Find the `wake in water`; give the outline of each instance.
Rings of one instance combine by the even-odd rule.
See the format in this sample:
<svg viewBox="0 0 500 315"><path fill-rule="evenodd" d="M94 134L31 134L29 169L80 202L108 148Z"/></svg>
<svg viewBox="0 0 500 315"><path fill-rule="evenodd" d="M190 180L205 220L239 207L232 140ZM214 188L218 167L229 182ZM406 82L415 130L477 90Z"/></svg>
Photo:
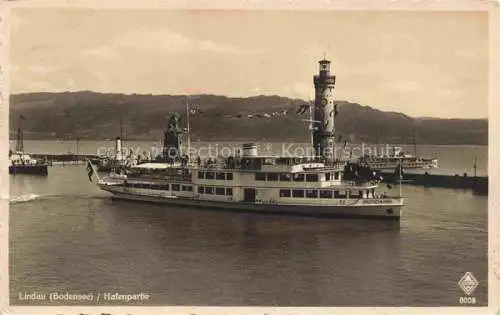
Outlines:
<svg viewBox="0 0 500 315"><path fill-rule="evenodd" d="M58 198L75 200L78 199L105 199L109 196L93 196L89 194L84 193L80 194L62 194L40 195L32 193L27 193L29 194L24 194L12 196L11 195L9 199L9 203L13 204L27 202L38 201L42 199L60 199Z"/></svg>
<svg viewBox="0 0 500 315"><path fill-rule="evenodd" d="M16 203L32 201L37 199L41 197L41 196L37 194L30 193L28 194L24 194L10 197L9 200L10 203Z"/></svg>

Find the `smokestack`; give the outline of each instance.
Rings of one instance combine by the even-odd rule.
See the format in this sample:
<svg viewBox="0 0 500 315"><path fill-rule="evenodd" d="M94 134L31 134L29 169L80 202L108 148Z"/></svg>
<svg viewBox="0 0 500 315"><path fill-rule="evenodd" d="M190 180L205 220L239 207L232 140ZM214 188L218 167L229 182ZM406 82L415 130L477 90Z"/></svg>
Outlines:
<svg viewBox="0 0 500 315"><path fill-rule="evenodd" d="M116 160L121 160L123 159L122 148L121 139L122 138L118 137L116 139L115 149L116 155Z"/></svg>

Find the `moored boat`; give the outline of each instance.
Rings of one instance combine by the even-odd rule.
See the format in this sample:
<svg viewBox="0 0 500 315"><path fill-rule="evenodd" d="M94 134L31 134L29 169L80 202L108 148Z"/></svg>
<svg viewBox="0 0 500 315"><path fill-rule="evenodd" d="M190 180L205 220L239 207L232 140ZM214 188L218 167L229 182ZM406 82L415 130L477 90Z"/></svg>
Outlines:
<svg viewBox="0 0 500 315"><path fill-rule="evenodd" d="M396 148L393 148L392 153L387 155L381 156L374 156L366 155L360 158L359 161L360 164L365 165L373 169L382 171L383 170L393 170L401 165L404 170L413 169L429 169L438 167L438 159L434 158L425 158L398 151Z"/></svg>
<svg viewBox="0 0 500 315"><path fill-rule="evenodd" d="M20 125L17 132L16 149L13 153L10 149L9 152L9 174L19 174L40 175L44 176L48 175L48 168L49 164L45 161L38 159L33 158L28 154L24 152L22 125L22 121L26 119L22 116L20 116Z"/></svg>
<svg viewBox="0 0 500 315"><path fill-rule="evenodd" d="M35 159L31 158L30 155L26 154L23 152L14 152L10 154L9 159L10 163L9 168L9 174L20 174L41 175L45 176L48 175L48 163Z"/></svg>
<svg viewBox="0 0 500 315"><path fill-rule="evenodd" d="M422 157L417 154L417 146L415 128L413 131L413 139L414 153L413 155L406 152L402 151L400 147L394 146L391 148L387 147L386 154L379 155L377 154L366 154L359 159L359 163L379 171L384 171L396 169L409 170L427 169L438 168L438 158L426 158ZM377 133L377 144L378 142L378 131Z"/></svg>
<svg viewBox="0 0 500 315"><path fill-rule="evenodd" d="M115 140L115 148L113 156L107 157L101 157L98 162L97 167L99 172L118 172L127 168L135 164L134 159L130 156L126 156L123 151L122 144L122 138L118 136Z"/></svg>

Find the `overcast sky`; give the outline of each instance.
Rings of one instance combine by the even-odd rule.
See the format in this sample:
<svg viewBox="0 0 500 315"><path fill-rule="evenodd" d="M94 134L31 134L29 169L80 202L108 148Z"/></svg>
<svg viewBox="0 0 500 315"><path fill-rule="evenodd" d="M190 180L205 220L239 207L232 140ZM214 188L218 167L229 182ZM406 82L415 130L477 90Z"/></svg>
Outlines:
<svg viewBox="0 0 500 315"><path fill-rule="evenodd" d="M486 118L488 90L488 21L486 12L399 12L227 11L137 10L34 9L16 8L11 13L10 89L12 93L91 90L101 92L169 94L204 93L232 96L277 95L307 99L314 97L313 76L317 71L317 61L326 54L337 77L336 98L356 102L382 110L402 112L409 115L451 118Z"/></svg>

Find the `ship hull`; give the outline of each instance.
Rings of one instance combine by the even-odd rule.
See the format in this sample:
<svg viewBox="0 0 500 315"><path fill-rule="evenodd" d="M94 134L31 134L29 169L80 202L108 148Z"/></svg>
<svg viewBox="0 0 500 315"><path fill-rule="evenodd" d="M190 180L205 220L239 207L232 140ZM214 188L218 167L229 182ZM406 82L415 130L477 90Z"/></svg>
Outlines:
<svg viewBox="0 0 500 315"><path fill-rule="evenodd" d="M219 201L203 200L191 198L179 198L152 196L144 194L130 193L125 192L108 185L102 185L100 188L111 193L113 199L141 202L164 204L219 210L259 213L296 215L331 217L359 218L374 219L400 220L402 209L402 205L395 204L391 205L383 205L343 206L305 205L281 204L273 204L252 202L236 201Z"/></svg>
<svg viewBox="0 0 500 315"><path fill-rule="evenodd" d="M120 166L117 167L105 165L99 165L97 168L98 172L105 173L109 173L113 171L118 171L122 169L126 169L126 167L124 166L120 167Z"/></svg>
<svg viewBox="0 0 500 315"><path fill-rule="evenodd" d="M361 165L367 166L374 170L382 171L386 171L388 170L392 171L399 167L400 160L388 161L376 161L370 160L368 161L362 161ZM413 169L428 169L437 168L437 160L402 160L402 167L404 170Z"/></svg>
<svg viewBox="0 0 500 315"><path fill-rule="evenodd" d="M9 174L25 174L34 175L47 176L48 174L48 169L47 165L12 165L10 166L9 167Z"/></svg>

